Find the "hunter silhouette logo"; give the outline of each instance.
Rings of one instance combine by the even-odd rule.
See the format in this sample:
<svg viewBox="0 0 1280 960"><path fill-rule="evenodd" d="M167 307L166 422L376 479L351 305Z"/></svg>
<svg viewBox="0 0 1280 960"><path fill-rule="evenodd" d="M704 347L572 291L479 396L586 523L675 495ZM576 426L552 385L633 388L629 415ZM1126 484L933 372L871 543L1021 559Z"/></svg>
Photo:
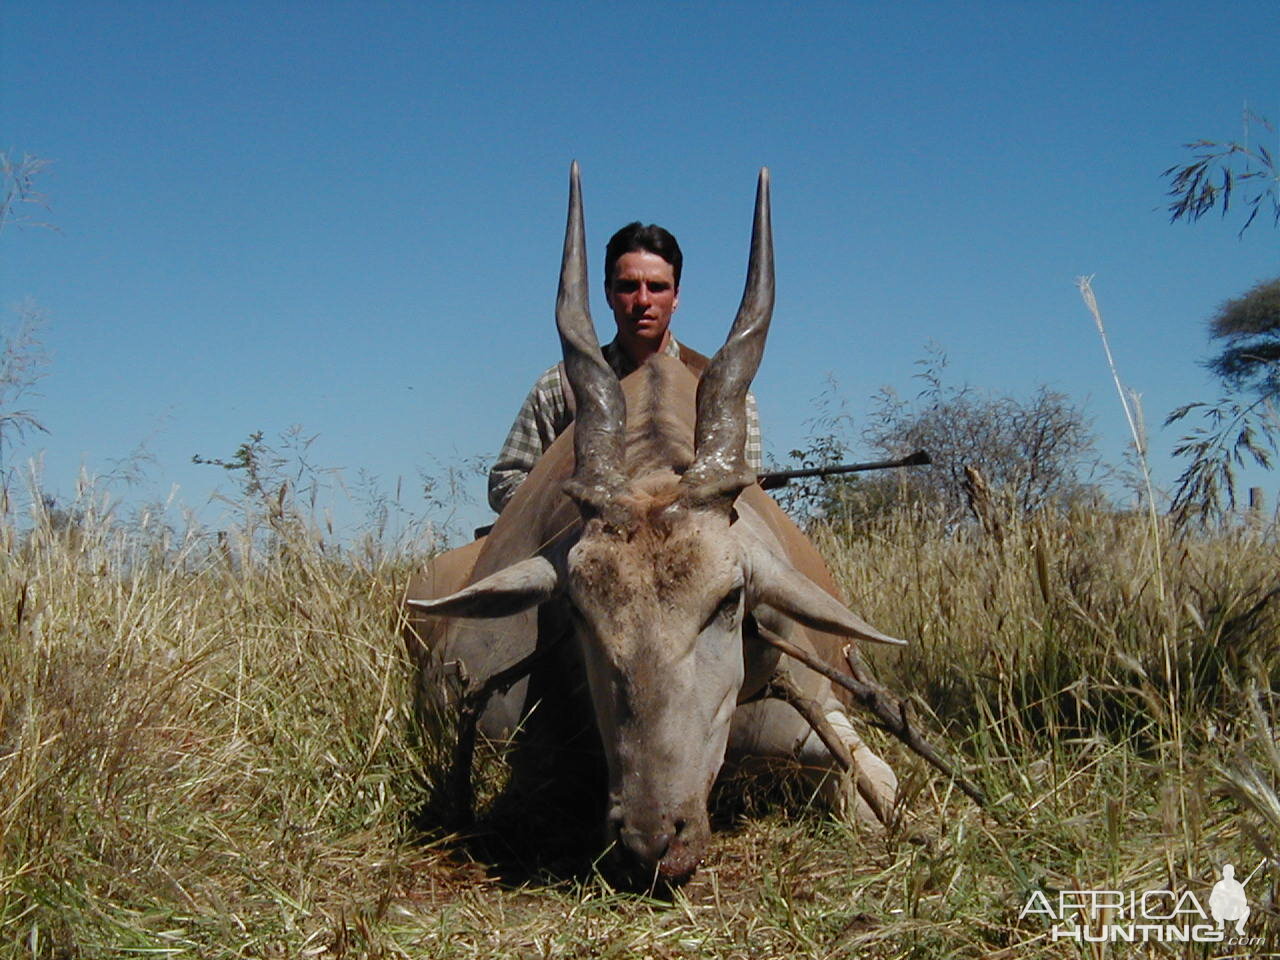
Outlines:
<svg viewBox="0 0 1280 960"><path fill-rule="evenodd" d="M1205 903L1190 889L1179 893L1166 889L1153 889L1140 892L1100 889L1059 890L1053 897L1042 891L1033 891L1019 914L1019 919L1038 914L1051 924L1049 934L1051 940L1064 939L1095 943L1113 942L1220 943L1244 946L1260 943L1260 937L1248 938L1244 926L1251 913L1244 888L1267 862L1265 858L1242 882L1236 879L1234 865L1225 864Z"/></svg>
<svg viewBox="0 0 1280 960"><path fill-rule="evenodd" d="M1236 934L1242 937L1245 933L1244 924L1251 911L1245 893L1244 888L1265 862L1265 859L1242 883L1234 879L1234 866L1226 863L1222 869L1221 879L1214 885L1209 898L1209 906L1212 917L1221 929L1227 921L1235 923Z"/></svg>

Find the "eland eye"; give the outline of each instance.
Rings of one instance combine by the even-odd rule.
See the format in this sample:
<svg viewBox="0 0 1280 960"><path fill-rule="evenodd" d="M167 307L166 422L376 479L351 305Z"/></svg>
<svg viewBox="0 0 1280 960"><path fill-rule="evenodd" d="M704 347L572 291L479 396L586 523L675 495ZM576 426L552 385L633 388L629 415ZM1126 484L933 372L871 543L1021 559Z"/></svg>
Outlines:
<svg viewBox="0 0 1280 960"><path fill-rule="evenodd" d="M704 630L709 627L717 620L724 621L732 620L736 614L740 604L743 589L739 586L732 589L721 601L702 626Z"/></svg>

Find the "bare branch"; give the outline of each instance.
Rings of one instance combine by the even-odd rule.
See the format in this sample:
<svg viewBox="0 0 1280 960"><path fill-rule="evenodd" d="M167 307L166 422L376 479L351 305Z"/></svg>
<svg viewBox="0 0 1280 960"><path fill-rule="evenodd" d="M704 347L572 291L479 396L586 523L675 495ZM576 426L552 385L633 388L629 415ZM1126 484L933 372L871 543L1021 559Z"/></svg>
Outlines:
<svg viewBox="0 0 1280 960"><path fill-rule="evenodd" d="M907 700L899 699L874 679L851 644L844 649L852 676L834 668L766 628L758 627L759 635L769 644L850 692L861 707L871 713L883 727L938 770L956 783L957 787L982 808L987 809L999 819L998 814L990 808L985 794L969 780L959 773L926 742L916 725L913 711Z"/></svg>

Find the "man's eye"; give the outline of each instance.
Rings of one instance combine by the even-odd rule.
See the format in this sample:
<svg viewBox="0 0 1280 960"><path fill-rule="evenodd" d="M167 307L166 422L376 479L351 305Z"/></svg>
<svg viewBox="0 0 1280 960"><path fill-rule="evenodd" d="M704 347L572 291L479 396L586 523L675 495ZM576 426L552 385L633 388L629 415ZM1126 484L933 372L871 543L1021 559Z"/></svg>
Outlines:
<svg viewBox="0 0 1280 960"><path fill-rule="evenodd" d="M633 281L619 281L616 285L617 292L628 293L634 293L638 288L638 284Z"/></svg>

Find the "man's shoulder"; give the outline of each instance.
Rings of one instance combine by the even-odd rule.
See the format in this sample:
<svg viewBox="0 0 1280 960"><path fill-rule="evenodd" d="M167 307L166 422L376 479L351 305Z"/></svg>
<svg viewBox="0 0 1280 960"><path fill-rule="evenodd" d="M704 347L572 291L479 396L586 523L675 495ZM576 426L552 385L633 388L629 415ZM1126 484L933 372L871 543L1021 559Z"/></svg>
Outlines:
<svg viewBox="0 0 1280 960"><path fill-rule="evenodd" d="M531 393L543 393L560 390L562 381L562 364L556 363L544 371L534 382Z"/></svg>
<svg viewBox="0 0 1280 960"><path fill-rule="evenodd" d="M566 402L566 384L563 374L563 365L558 363L546 369L535 381L529 392L525 404L526 415L531 415L537 419L551 425L557 433L563 427L568 408Z"/></svg>

